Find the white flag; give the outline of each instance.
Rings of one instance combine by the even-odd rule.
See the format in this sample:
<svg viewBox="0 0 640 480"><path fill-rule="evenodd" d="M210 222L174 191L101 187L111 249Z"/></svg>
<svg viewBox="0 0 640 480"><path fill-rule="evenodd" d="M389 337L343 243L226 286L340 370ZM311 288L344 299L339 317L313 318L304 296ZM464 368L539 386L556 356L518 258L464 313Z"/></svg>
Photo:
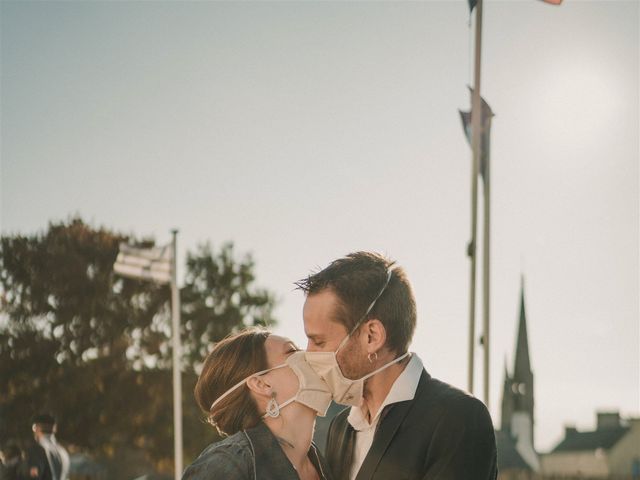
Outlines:
<svg viewBox="0 0 640 480"><path fill-rule="evenodd" d="M154 281L158 283L169 283L171 279L172 245L167 245L163 247L141 248L132 247L122 242L114 267L114 272L123 276L137 279Z"/></svg>

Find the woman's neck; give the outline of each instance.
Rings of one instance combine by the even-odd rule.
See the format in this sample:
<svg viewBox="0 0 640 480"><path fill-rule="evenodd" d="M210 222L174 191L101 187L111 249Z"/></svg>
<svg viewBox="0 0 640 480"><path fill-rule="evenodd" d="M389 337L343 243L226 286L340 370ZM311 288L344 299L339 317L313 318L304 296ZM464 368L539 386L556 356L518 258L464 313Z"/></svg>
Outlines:
<svg viewBox="0 0 640 480"><path fill-rule="evenodd" d="M308 453L310 448L313 435L316 413L310 409L294 402L282 410L278 418L271 418L267 417L264 421L278 441L283 451L294 467L299 473L308 460Z"/></svg>

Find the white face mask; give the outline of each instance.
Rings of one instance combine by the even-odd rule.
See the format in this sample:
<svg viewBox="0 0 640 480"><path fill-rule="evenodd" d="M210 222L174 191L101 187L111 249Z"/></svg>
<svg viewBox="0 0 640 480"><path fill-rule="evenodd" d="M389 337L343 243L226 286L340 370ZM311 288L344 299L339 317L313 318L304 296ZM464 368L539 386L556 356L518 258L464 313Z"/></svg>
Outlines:
<svg viewBox="0 0 640 480"><path fill-rule="evenodd" d="M331 402L332 396L328 386L318 375L305 360L305 351L299 351L292 354L287 358L285 363L256 373L246 378L232 387L214 401L211 406L211 410L223 399L238 388L243 385L251 378L263 375L273 370L288 367L293 371L298 379L299 385L297 392L293 397L280 404L275 404L276 412L295 401L304 405L317 412L318 416L325 416ZM277 414L268 413L262 416L264 418L268 416L276 417ZM275 403L275 398L271 400ZM269 407L271 410L271 401Z"/></svg>
<svg viewBox="0 0 640 480"><path fill-rule="evenodd" d="M337 349L333 352L305 352L305 359L328 386L333 396L333 400L337 403L344 405L358 406L362 403L365 380L407 357L410 353L408 352L359 379L354 380L344 377L337 361L337 354L340 350L347 342L350 337L360 326L366 318L388 285L391 278L392 273L389 269L385 284L378 294L369 306L367 310L351 331L341 342Z"/></svg>

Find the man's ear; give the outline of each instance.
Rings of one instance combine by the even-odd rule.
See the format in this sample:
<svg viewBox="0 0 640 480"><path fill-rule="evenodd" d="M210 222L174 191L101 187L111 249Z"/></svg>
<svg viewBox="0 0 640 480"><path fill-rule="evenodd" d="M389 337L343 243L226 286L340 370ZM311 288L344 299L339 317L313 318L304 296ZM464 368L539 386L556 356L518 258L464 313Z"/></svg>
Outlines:
<svg viewBox="0 0 640 480"><path fill-rule="evenodd" d="M262 396L270 398L273 394L273 389L263 376L259 376L257 377L252 377L247 380L247 385L249 390L260 396Z"/></svg>
<svg viewBox="0 0 640 480"><path fill-rule="evenodd" d="M386 329L380 320L374 318L366 322L364 332L366 343L366 349L367 353L372 353L380 351L384 346L386 342Z"/></svg>

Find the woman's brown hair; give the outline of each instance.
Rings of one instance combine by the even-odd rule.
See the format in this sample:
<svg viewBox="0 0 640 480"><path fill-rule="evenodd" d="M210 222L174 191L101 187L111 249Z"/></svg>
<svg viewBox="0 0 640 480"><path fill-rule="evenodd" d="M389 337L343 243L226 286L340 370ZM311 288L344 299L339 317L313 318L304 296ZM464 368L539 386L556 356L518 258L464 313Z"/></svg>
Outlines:
<svg viewBox="0 0 640 480"><path fill-rule="evenodd" d="M231 435L241 430L253 427L261 420L261 415L246 385L241 386L224 398L211 410L212 404L230 388L255 373L268 368L265 347L266 338L271 334L267 331L257 328L249 328L238 333L230 335L218 343L206 358L200 375L194 390L195 399L202 410L208 414L208 420L218 431L222 435Z"/></svg>

